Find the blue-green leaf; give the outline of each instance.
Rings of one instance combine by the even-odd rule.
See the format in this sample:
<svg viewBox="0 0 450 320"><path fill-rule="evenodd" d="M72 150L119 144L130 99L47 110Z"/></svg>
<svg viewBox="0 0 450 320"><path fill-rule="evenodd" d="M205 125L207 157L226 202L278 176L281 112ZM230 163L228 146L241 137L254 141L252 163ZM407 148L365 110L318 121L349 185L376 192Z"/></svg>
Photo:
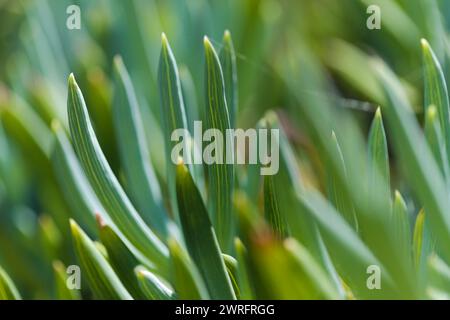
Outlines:
<svg viewBox="0 0 450 320"><path fill-rule="evenodd" d="M205 37L204 42L206 62L205 71L206 109L205 108L206 125L206 129L216 129L221 132L223 144L221 144L217 141L220 137L211 137L212 142L208 146L212 145L215 152L215 161L205 167L208 174L208 206L221 248L227 252L231 248L233 236L234 222L232 211L232 197L234 186L234 165L226 163L228 158L234 159L233 148L227 148L230 144L226 136L226 130L231 128L227 104L225 96L224 80L219 60L217 55L210 41Z"/></svg>
<svg viewBox="0 0 450 320"><path fill-rule="evenodd" d="M167 236L167 217L163 206L163 202L160 188L155 173L151 164L140 112L137 100L131 80L123 62L120 57L116 57L114 61L115 79L115 91L112 109L116 135L125 176L128 182L127 186L130 193L130 197L134 202L142 219L158 234L164 238Z"/></svg>
<svg viewBox="0 0 450 320"><path fill-rule="evenodd" d="M133 206L111 169L100 147L92 126L89 117L82 93L77 84L73 75L69 76L68 110L69 126L75 149L92 186L103 206L114 223L136 248L163 270L167 267L168 257L168 249L146 225Z"/></svg>

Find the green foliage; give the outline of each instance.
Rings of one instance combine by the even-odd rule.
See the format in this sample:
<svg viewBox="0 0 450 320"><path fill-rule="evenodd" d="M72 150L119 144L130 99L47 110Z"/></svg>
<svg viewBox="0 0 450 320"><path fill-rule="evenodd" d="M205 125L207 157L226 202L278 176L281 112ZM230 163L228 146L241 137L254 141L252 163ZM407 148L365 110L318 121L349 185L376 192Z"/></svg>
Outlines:
<svg viewBox="0 0 450 320"><path fill-rule="evenodd" d="M11 46L9 37L0 51L0 184L0 299L245 299L448 299L450 295L450 131L448 83L450 48L447 44L449 5L445 2L414 0L319 1L328 10L318 10L318 1L175 1L108 1L79 1L87 18L77 32L58 27L63 4L24 3L19 9L7 2L0 15L3 36L18 32L17 43ZM269 142L279 147L279 170L275 175L259 176L262 164L192 163L191 159L207 146L224 158L234 158L237 148L227 149L213 137L199 145L194 140L194 120L203 120L203 131L214 127L222 132L236 127L278 130L278 140ZM366 6L374 3L382 7L382 32L361 29ZM175 129L186 129L182 161L174 163L171 152L178 142L171 136ZM81 290L68 288L70 265L80 266ZM380 276L381 289L371 288L371 277ZM125 20L118 19L116 13L123 12ZM62 86L68 74L68 88ZM15 18L19 23L7 26Z"/></svg>

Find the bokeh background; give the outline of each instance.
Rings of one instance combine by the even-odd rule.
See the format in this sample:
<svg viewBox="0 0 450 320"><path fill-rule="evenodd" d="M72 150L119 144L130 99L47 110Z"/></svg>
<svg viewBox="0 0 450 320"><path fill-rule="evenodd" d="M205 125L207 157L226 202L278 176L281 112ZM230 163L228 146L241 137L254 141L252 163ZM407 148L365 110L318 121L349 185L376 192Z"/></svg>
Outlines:
<svg viewBox="0 0 450 320"><path fill-rule="evenodd" d="M206 34L216 48L220 48L224 30L231 31L237 56L238 78L238 127L253 127L268 109L277 110L302 163L303 173L309 183L321 189L323 169L304 128L300 114L302 101L291 98L304 90L306 95L327 96L337 110L352 114L362 132L367 132L381 93L368 64L368 56L380 56L400 78L419 120L423 116L423 85L420 40L424 36L430 43L448 76L450 51L448 33L450 18L450 2L443 0L213 0L135 0L129 1L107 0L88 1L44 0L0 0L0 137L0 263L13 278L26 298L53 298L51 261L57 257L69 264L73 257L68 231L67 219L72 213L52 176L51 164L47 156L51 145L50 125L54 118L66 123L67 78L70 72L74 73L83 92L102 147L114 171L120 176L121 172L111 120L112 62L114 56L120 53L128 69L137 93L153 163L160 182L164 186L165 167L157 76L162 31L166 33L177 60L190 120L201 118L204 101L204 56L202 38ZM303 70L288 67L292 61L303 56L313 57L324 76L326 87L307 88L290 82L292 75ZM381 30L370 30L366 27L367 7L375 3L381 7ZM81 8L81 30L70 30L66 28L67 8L72 3ZM392 181L398 189L407 188L397 176L396 159L391 158ZM411 212L417 212L411 199Z"/></svg>

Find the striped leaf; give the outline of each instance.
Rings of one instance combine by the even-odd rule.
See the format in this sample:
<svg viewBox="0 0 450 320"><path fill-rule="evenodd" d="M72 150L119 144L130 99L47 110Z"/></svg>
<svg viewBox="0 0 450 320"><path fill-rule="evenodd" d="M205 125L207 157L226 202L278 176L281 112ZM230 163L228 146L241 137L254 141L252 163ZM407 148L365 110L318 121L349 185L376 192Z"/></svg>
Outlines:
<svg viewBox="0 0 450 320"><path fill-rule="evenodd" d="M328 186L329 198L336 208L343 216L350 225L356 230L358 230L358 224L357 219L352 201L349 195L340 187L339 179L336 175L334 170L329 170L329 179ZM331 138L333 143L332 146L334 147L333 154L335 161L338 161L341 167L340 169L343 173L345 178L347 178L347 171L343 155L338 141L334 131L333 130Z"/></svg>
<svg viewBox="0 0 450 320"><path fill-rule="evenodd" d="M234 185L234 165L226 163L226 160L234 157L233 148L227 148L225 142L221 145L218 141L220 137L211 137L211 143L204 149L204 156L207 151L206 148L212 147L217 160L205 167L208 174L208 207L221 248L226 252L231 248L233 236L234 222L232 211L232 197ZM222 141L226 140L226 130L231 128L227 104L225 95L224 80L219 60L215 51L210 41L205 37L204 42L206 62L205 71L206 105L205 104L206 129L216 129L220 131L222 135Z"/></svg>
<svg viewBox="0 0 450 320"><path fill-rule="evenodd" d="M97 215L97 219L101 243L103 244L107 252L108 260L112 267L123 283L129 293L136 299L144 299L146 298L141 289L135 276L135 268L142 262L142 258L139 260L133 252L129 249L122 239L120 235L117 234L111 226L110 226ZM147 263L148 266L153 267L152 265Z"/></svg>
<svg viewBox="0 0 450 320"><path fill-rule="evenodd" d="M271 127L279 130L280 163L279 168L279 172L273 176L280 210L284 212L291 235L294 237L307 248L314 258L329 275L333 280L338 291L343 295L343 291L341 281L332 263L316 224L313 217L301 209L297 196L305 190L293 149L290 144L283 128L280 123L276 114L269 111L265 117ZM292 190L286 190L286 185L292 186Z"/></svg>
<svg viewBox="0 0 450 320"><path fill-rule="evenodd" d="M53 122L52 127L55 139L51 154L51 158L56 177L63 193L64 197L76 218L91 234L95 234L97 230L95 222L95 213L104 213L105 211L100 203L86 177L71 145L63 129L57 122Z"/></svg>
<svg viewBox="0 0 450 320"><path fill-rule="evenodd" d="M182 94L182 90L179 77L177 64L166 36L163 32L161 37L162 45L159 63L158 76L162 118L165 141L166 168L167 174L167 182L173 215L174 214L176 218L178 214L175 187L175 164L172 163L171 158L172 150L176 143L171 140L172 132L177 129L187 129L186 114ZM187 157L191 154L183 155L183 157Z"/></svg>
<svg viewBox="0 0 450 320"><path fill-rule="evenodd" d="M278 238L283 239L287 237L288 233L288 227L284 215L280 211L279 204L279 199L277 198L274 183L274 179L273 175L264 175L264 213L265 217L275 234Z"/></svg>
<svg viewBox="0 0 450 320"><path fill-rule="evenodd" d="M222 257L216 236L206 209L199 192L187 168L182 162L177 165L176 186L178 204L180 215L180 220L188 251L199 270L206 284L209 293L212 299L235 299L235 295L233 291L232 285L227 273L225 264Z"/></svg>
<svg viewBox="0 0 450 320"><path fill-rule="evenodd" d="M164 239L167 235L167 217L163 205L161 191L153 168L151 164L140 112L137 100L132 83L121 57L117 56L114 60L115 82L115 87L112 110L116 136L119 148L121 159L130 196L135 204L142 219L158 234Z"/></svg>
<svg viewBox="0 0 450 320"><path fill-rule="evenodd" d="M93 242L75 222L71 219L70 223L74 247L77 258L80 264L81 276L86 277L88 284L94 295L97 299L126 300L130 300L132 298L107 261L95 246Z"/></svg>
<svg viewBox="0 0 450 320"><path fill-rule="evenodd" d="M136 211L111 169L100 147L91 124L82 93L77 84L72 73L69 77L68 111L69 125L72 138L76 152L82 164L86 174L99 199L114 223L119 229L130 241L133 245L163 270L167 267L168 251L165 246L157 237L145 224L142 219Z"/></svg>

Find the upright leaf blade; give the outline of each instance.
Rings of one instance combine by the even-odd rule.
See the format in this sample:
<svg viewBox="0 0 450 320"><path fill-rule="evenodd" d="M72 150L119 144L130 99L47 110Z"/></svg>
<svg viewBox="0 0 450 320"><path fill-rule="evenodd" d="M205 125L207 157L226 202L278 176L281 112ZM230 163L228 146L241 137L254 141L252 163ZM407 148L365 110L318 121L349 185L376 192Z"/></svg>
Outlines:
<svg viewBox="0 0 450 320"><path fill-rule="evenodd" d="M394 238L392 244L399 248L399 253L403 259L400 259L406 263L404 264L412 265L412 239L408 214L406 204L400 192L396 191L393 205L392 220Z"/></svg>
<svg viewBox="0 0 450 320"><path fill-rule="evenodd" d="M209 217L199 192L186 166L181 162L177 167L176 186L180 219L188 251L203 277L212 299L235 299L235 295L221 254L217 239Z"/></svg>
<svg viewBox="0 0 450 320"><path fill-rule="evenodd" d="M378 108L375 114L369 133L368 146L369 168L371 172L369 179L371 185L369 190L385 190L384 198L386 199L387 203L390 203L390 181L389 160L388 155L387 142L380 108Z"/></svg>
<svg viewBox="0 0 450 320"><path fill-rule="evenodd" d="M182 300L200 300L209 299L209 295L205 283L196 266L181 246L173 239L169 239L168 244L170 252L172 264L172 279L178 298Z"/></svg>
<svg viewBox="0 0 450 320"><path fill-rule="evenodd" d="M247 250L244 245L239 238L235 238L235 247L238 264L237 276L237 280L240 290L240 298L246 300L252 299L255 296L253 290L250 280L249 273L248 258L248 254Z"/></svg>
<svg viewBox="0 0 450 320"><path fill-rule="evenodd" d="M119 56L114 59L115 83L115 91L112 110L116 136L124 171L126 177L131 198L134 202L142 219L164 239L167 235L167 217L163 205L161 191L155 173L151 164L140 112L137 100L131 80L123 62Z"/></svg>
<svg viewBox="0 0 450 320"><path fill-rule="evenodd" d="M206 99L206 111L205 109L207 129L216 129L221 132L222 137L222 141L226 140L224 146L218 141L221 138L217 136L210 137L212 146L215 151L214 157L214 161L206 167L208 174L208 206L221 248L227 252L231 247L233 237L234 221L232 211L232 197L234 185L234 166L227 161L234 158L233 149L226 133L226 130L231 128L229 114L225 94L224 81L219 60L213 47L206 36L204 42L206 62L205 71ZM206 149L203 153L205 157Z"/></svg>
<svg viewBox="0 0 450 320"><path fill-rule="evenodd" d="M171 155L175 142L171 141L172 133L177 129L187 129L186 116L183 97L182 96L182 90L179 77L177 64L166 36L163 32L161 37L162 45L159 62L158 75L159 87L163 125L165 141L166 168L167 174L167 182L172 209L175 216L178 215L175 185L175 165L171 161ZM190 157L190 153L182 155L184 157ZM182 142L186 144L187 140Z"/></svg>
<svg viewBox="0 0 450 320"><path fill-rule="evenodd" d="M343 216L350 225L356 230L358 230L358 224L356 215L352 200L344 190L343 191L339 184L339 179L333 170L329 170L329 181L328 185L329 193L329 198L336 208ZM333 155L336 161L338 161L341 167L341 171L344 173L345 179L347 176L347 171L343 155L338 141L335 133L333 130L331 138L333 142L333 148L334 146Z"/></svg>
<svg viewBox="0 0 450 320"><path fill-rule="evenodd" d="M391 129L397 155L401 160L412 187L423 204L429 216L431 225L438 244L442 249L443 254L445 258L450 260L450 221L448 195L445 181L433 156L421 132L416 120L410 111L411 109L399 82L387 66L379 61L373 61L373 69L377 75L385 93L385 99L384 103L387 117Z"/></svg>
<svg viewBox="0 0 450 320"><path fill-rule="evenodd" d="M266 219L272 228L275 234L278 238L283 239L287 237L288 233L288 227L284 215L280 211L279 204L279 200L276 195L274 181L274 177L271 175L265 175L264 178L264 214Z"/></svg>
<svg viewBox="0 0 450 320"><path fill-rule="evenodd" d="M80 222L82 226L86 226L88 231L94 234L97 230L95 222L95 213L105 213L105 211L100 203L86 177L67 137L61 126L54 122L52 126L55 138L53 149L51 153L51 158L56 177L62 190L65 199L71 208L74 215Z"/></svg>

